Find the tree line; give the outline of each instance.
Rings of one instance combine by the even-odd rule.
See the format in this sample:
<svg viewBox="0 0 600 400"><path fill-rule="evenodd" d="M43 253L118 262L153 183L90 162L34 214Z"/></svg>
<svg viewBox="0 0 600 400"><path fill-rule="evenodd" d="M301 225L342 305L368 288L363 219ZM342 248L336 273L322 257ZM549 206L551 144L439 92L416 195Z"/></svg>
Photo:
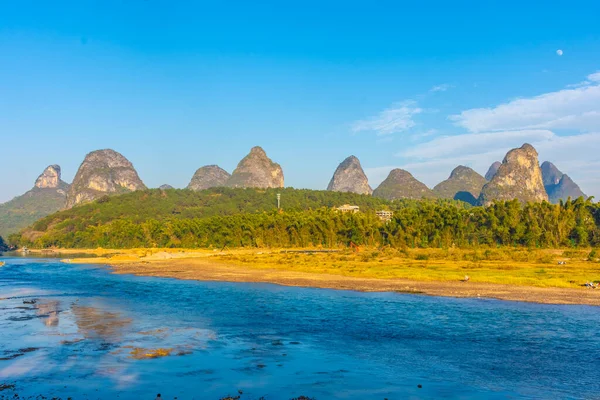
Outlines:
<svg viewBox="0 0 600 400"><path fill-rule="evenodd" d="M521 246L543 248L600 246L600 207L589 199L578 198L555 205L546 202L522 204L516 200L499 202L487 207L468 207L456 202L432 201L416 201L393 204L394 214L389 222L382 221L376 216L374 207L355 214L339 212L329 207L302 210L249 212L201 217L180 218L176 215L142 218L124 215L102 222L77 226L68 220L47 226L45 231L31 231L11 236L9 241L13 244L42 248L53 247L78 248L123 248L146 247L216 248L235 247L343 247L351 244L400 248L504 246Z"/></svg>
<svg viewBox="0 0 600 400"><path fill-rule="evenodd" d="M4 251L7 251L9 248L8 244L5 241L1 235L0 237L0 253Z"/></svg>

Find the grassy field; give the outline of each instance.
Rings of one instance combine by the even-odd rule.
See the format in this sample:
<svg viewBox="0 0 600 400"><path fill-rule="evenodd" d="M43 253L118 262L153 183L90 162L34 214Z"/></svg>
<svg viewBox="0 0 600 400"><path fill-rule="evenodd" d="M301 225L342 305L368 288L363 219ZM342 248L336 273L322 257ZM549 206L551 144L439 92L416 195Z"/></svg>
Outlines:
<svg viewBox="0 0 600 400"><path fill-rule="evenodd" d="M215 256L221 261L261 268L292 270L313 273L323 273L357 277L387 279L398 278L419 281L460 281L468 274L471 282L478 282L545 287L579 287L589 281L600 281L600 263L593 253L589 258L591 250L533 250L511 249L498 250L420 249L399 251L391 249L378 250L374 249L359 252L321 253L306 254L300 253L260 252L245 254L228 254ZM559 261L566 261L565 265L559 265Z"/></svg>
<svg viewBox="0 0 600 400"><path fill-rule="evenodd" d="M600 282L600 251L591 249L558 249L548 250L526 249L412 249L398 250L389 248L383 249L367 249L359 251L345 250L323 253L319 252L309 253L291 250L272 249L268 250L242 249L223 251L177 249L87 250L101 258L78 261L83 262L107 263L112 265L134 262L147 262L180 259L209 258L211 263L237 266L254 269L263 269L337 275L350 277L388 279L407 279L417 281L438 281L442 282L461 281L467 274L472 282L476 282L539 287L578 288L590 281Z"/></svg>

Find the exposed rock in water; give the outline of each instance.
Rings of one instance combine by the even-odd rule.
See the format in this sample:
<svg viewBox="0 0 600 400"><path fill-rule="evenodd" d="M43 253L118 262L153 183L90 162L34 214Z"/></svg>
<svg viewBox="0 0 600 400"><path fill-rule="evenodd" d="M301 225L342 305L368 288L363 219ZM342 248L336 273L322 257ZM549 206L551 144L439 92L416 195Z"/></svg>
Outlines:
<svg viewBox="0 0 600 400"><path fill-rule="evenodd" d="M214 187L219 187L226 186L227 182L231 176L228 172L216 165L208 165L200 168L196 171L187 187L188 189L198 191Z"/></svg>
<svg viewBox="0 0 600 400"><path fill-rule="evenodd" d="M457 166L451 173L448 179L440 183L434 187L433 191L438 197L442 198L458 200L464 201L469 203L475 205L483 187L486 183L486 179L469 167L463 166Z"/></svg>
<svg viewBox="0 0 600 400"><path fill-rule="evenodd" d="M369 185L368 180L357 157L353 156L350 156L343 161L337 168L327 188L328 191L349 192L360 194L372 194L373 190Z"/></svg>
<svg viewBox="0 0 600 400"><path fill-rule="evenodd" d="M7 237L10 233L15 233L28 226L37 220L65 208L67 193L69 189L69 185L61 179L61 168L57 165L52 165L47 167L37 179L33 188L24 194L15 198L10 201L0 205L0 236Z"/></svg>
<svg viewBox="0 0 600 400"><path fill-rule="evenodd" d="M388 176L373 192L373 196L383 198L387 200L406 199L436 198L436 196L432 190L412 176L409 172L401 169L395 169L390 172Z"/></svg>
<svg viewBox="0 0 600 400"><path fill-rule="evenodd" d="M284 176L281 166L270 159L262 148L257 146L252 148L249 154L240 161L230 177L226 182L226 186L237 188L278 188L284 186Z"/></svg>
<svg viewBox="0 0 600 400"><path fill-rule="evenodd" d="M93 151L86 156L77 173L72 184L67 197L67 207L70 208L77 204L93 201L101 196L121 194L133 191L146 189L146 187L139 177L131 162L118 152L110 149Z"/></svg>
<svg viewBox="0 0 600 400"><path fill-rule="evenodd" d="M569 197L574 200L580 197L587 198L578 185L567 175L561 172L553 163L547 161L541 164L541 168L544 186L548 195L550 203L559 203L561 199L566 201Z"/></svg>
<svg viewBox="0 0 600 400"><path fill-rule="evenodd" d="M548 201L548 196L543 184L541 169L538 160L538 154L534 147L529 144L525 144L521 147L508 152L494 177L483 188L479 199L479 203L485 205L489 205L495 200L510 200L517 199L522 202L535 202Z"/></svg>
<svg viewBox="0 0 600 400"><path fill-rule="evenodd" d="M175 188L168 184L164 184L160 186L159 185L159 189L164 190L174 189Z"/></svg>
<svg viewBox="0 0 600 400"><path fill-rule="evenodd" d="M488 181L490 181L496 174L498 170L502 163L498 161L495 161L490 167L485 175L485 179Z"/></svg>

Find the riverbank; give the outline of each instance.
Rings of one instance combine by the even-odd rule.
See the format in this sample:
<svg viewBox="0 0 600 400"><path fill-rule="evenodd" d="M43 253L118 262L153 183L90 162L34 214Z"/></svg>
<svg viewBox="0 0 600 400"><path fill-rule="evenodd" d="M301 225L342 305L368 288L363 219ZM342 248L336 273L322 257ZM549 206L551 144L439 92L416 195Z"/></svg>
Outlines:
<svg viewBox="0 0 600 400"><path fill-rule="evenodd" d="M222 251L170 249L150 249L116 250L97 249L93 250L60 250L61 255L92 253L94 258L65 259L69 262L110 265L115 273L163 277L192 280L271 283L280 285L366 291L390 291L438 296L495 298L505 300L555 304L582 304L600 306L600 289L585 288L585 282L600 280L600 263L588 256L590 250L451 250L427 249L398 251L394 250L376 250L324 252L242 249Z"/></svg>

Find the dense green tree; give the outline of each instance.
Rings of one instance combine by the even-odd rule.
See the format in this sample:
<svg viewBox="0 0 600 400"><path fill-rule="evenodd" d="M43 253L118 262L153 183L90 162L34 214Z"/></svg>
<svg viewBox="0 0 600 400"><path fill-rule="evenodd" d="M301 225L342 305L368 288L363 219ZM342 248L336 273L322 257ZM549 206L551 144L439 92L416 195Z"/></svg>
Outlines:
<svg viewBox="0 0 600 400"><path fill-rule="evenodd" d="M39 221L19 236L10 237L10 242L33 247L114 248L149 247L219 248L228 247L334 247L356 245L388 245L394 247L435 247L518 246L543 248L600 245L600 208L589 199L568 200L555 205L546 202L523 204L517 201L496 202L488 207L473 207L461 202L437 200L386 201L368 196L333 192L287 189L276 190L234 189L219 188L197 193L184 190L153 190L113 197L52 215ZM359 205L362 212L355 214L337 212L333 207L346 203ZM381 222L374 212L381 209L394 210L394 216L390 222ZM276 210L275 196L282 192L284 210Z"/></svg>
<svg viewBox="0 0 600 400"><path fill-rule="evenodd" d="M8 246L6 242L5 241L1 235L0 237L0 252L9 250L8 249Z"/></svg>

